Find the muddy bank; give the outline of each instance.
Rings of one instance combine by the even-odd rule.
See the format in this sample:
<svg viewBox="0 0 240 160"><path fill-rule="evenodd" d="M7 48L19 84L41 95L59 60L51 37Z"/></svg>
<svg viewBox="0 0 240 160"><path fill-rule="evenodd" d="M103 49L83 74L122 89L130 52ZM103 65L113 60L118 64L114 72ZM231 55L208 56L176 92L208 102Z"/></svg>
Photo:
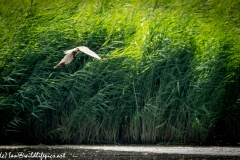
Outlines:
<svg viewBox="0 0 240 160"><path fill-rule="evenodd" d="M104 159L108 160L112 159L113 160L117 159L123 160L136 159L134 160L147 159L190 159L194 160L199 159L209 159L213 160L232 159L240 159L240 147L173 147L151 146L109 146L71 145L58 145L56 146L0 146L0 159L55 159L62 159L66 160L73 159L93 159L97 160Z"/></svg>

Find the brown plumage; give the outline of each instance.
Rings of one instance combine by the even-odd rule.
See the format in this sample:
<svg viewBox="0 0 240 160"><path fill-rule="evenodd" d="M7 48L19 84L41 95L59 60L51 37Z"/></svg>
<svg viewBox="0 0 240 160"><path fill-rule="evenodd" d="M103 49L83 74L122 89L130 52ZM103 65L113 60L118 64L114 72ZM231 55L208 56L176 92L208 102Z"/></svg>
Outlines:
<svg viewBox="0 0 240 160"><path fill-rule="evenodd" d="M55 68L59 68L64 67L72 61L80 51L93 57L99 59L101 59L96 53L92 51L87 47L83 46L79 46L81 47L77 47L73 49L64 51L65 55L63 59L55 66L53 67Z"/></svg>

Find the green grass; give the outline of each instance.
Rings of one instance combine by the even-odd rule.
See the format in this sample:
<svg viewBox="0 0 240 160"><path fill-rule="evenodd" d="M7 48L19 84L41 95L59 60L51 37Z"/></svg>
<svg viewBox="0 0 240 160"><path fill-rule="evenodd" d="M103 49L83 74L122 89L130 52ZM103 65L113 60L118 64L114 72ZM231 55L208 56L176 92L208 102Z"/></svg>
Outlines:
<svg viewBox="0 0 240 160"><path fill-rule="evenodd" d="M204 144L211 144L217 134L231 139L232 144L239 141L240 130L239 117L239 48L239 28L240 2L198 1L191 2L185 1L113 1L109 0L97 1L47 1L23 0L21 4L16 1L2 0L0 4L0 68L1 72L0 89L1 143L26 143L31 142L35 144L44 143L50 144L115 143ZM109 59L100 61L80 53L75 60L64 69L52 69L63 57L63 51L82 45L87 46L102 57Z"/></svg>

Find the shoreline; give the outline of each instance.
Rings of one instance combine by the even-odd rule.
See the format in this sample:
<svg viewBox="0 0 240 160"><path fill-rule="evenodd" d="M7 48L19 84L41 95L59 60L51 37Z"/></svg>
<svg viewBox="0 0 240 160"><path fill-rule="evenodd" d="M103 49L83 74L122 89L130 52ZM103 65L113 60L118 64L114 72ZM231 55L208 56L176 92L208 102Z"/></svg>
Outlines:
<svg viewBox="0 0 240 160"><path fill-rule="evenodd" d="M136 146L130 145L18 145L14 146L6 145L0 145L0 150L22 149L35 149L33 150L40 149L52 149L50 150L58 149L65 150L63 149L74 150L95 150L125 152L135 152L158 154L173 154L194 155L213 155L220 156L218 155L229 156L240 156L240 147L234 147L226 146L228 147L222 146L224 147L218 146L158 146L140 145Z"/></svg>

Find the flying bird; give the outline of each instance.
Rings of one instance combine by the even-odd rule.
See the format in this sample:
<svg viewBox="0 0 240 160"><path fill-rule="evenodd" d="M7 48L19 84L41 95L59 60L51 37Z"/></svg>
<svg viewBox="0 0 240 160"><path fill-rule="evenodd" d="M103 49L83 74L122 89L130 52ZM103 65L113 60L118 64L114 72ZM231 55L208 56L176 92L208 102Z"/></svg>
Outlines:
<svg viewBox="0 0 240 160"><path fill-rule="evenodd" d="M82 52L91 56L98 59L102 59L94 52L92 51L87 47L83 46L79 46L81 47L77 47L69 50L64 51L65 55L63 59L55 66L53 67L55 68L59 68L64 67L72 61L76 56L79 52Z"/></svg>

